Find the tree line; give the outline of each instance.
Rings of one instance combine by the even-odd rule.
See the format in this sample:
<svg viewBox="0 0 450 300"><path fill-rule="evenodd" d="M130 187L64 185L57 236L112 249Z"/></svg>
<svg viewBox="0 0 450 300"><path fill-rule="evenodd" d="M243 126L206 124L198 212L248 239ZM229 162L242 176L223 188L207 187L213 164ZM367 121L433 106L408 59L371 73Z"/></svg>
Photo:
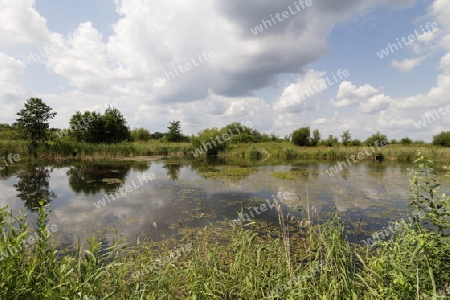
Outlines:
<svg viewBox="0 0 450 300"><path fill-rule="evenodd" d="M142 128L130 129L124 116L117 108L109 107L102 113L88 111L82 112L76 111L69 121L69 128L61 130L49 127L49 120L53 119L57 114L39 98L30 98L25 103L23 108L17 113L18 117L13 125L5 124L0 124L0 139L5 140L23 139L28 142L29 152L35 155L39 144L59 140L92 143L112 143L133 142L153 140L161 140L161 142L189 142L197 146L212 140L217 136L221 136L239 127L243 130L238 130L227 142L220 145L221 149L214 149L214 153L225 149L228 143L249 143L289 141L298 146L314 147L319 146L333 146L340 145L349 146L372 145L378 140L388 141L387 136L378 132L370 136L363 142L357 139L353 139L349 130L344 131L339 137L329 135L325 140L318 129L311 130L309 126L296 129L290 135L280 138L273 133L269 135L252 128L236 122L227 125L219 129L215 127L202 130L197 135L187 136L182 133L180 120L170 122L166 132L156 132L152 134L148 129ZM450 131L444 131L437 135L433 136L433 144L450 148ZM412 141L408 136L397 141L393 139L388 143L405 145L416 144L426 144L422 141Z"/></svg>

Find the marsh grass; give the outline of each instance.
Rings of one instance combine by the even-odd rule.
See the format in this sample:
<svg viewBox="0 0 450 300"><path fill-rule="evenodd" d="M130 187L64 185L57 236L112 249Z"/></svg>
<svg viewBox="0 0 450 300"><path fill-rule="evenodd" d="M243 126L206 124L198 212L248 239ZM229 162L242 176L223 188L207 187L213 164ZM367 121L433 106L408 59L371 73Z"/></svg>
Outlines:
<svg viewBox="0 0 450 300"><path fill-rule="evenodd" d="M230 146L226 153L232 156L243 157L256 157L255 150L263 148L273 157L284 159L309 159L332 160L350 158L351 155L356 155L361 152L365 154L365 150L371 152L370 146L352 146L346 147L341 145L330 147L321 146L315 147L298 147L289 142L285 142L277 143L274 142L270 143L246 144L234 144ZM425 144L423 145L416 145L404 146L397 144L390 144L379 149L375 147L376 153L382 153L386 159L413 161L418 150L419 150L427 157L436 161L450 160L450 147L442 147ZM371 160L375 160L375 155L371 155L365 159Z"/></svg>
<svg viewBox="0 0 450 300"><path fill-rule="evenodd" d="M191 157L195 147L190 143L165 143L160 140L152 140L145 142L140 142L113 144L101 144L79 143L63 139L49 142L48 145L40 145L38 150L39 156L52 159L66 159L75 158L79 159L108 158L143 156L168 156L181 154ZM341 145L330 147L321 146L315 147L298 147L289 142L277 142L230 144L224 152L219 153L219 156L225 156L237 158L247 158L260 160L271 159L289 160L293 159L306 160L342 160L362 152L366 149L370 150L370 146L353 146L345 147ZM436 161L450 160L450 147L433 146L429 144L404 146L397 144L390 144L376 151L382 153L386 159L413 161L418 149L427 157ZM27 158L27 145L25 141L15 140L0 141L0 158L6 154L20 154L22 158ZM371 160L375 159L375 154L365 159Z"/></svg>
<svg viewBox="0 0 450 300"><path fill-rule="evenodd" d="M143 242L133 246L116 241L110 246L103 245L94 238L88 239L87 248L80 244L76 251L55 250L50 237L45 231L49 211L41 207L38 215L37 230L41 238L39 242L0 261L0 299L103 299L447 299L450 295L450 243L442 233L446 228L431 228L424 225L425 219L409 224L402 224L389 239L377 241L372 248L349 243L346 237L344 227L336 212L324 221L313 225L308 196L303 204L300 199L301 213L300 218L292 218L284 215L281 206L277 206L279 226L257 221L234 227L218 224L186 230L180 238L162 245L150 242ZM431 219L442 227L445 223L440 208L432 208L430 203L449 204L450 198L441 199L435 184L422 176L420 164L411 182L412 202L416 201L417 209L427 209L427 217L439 212L439 219ZM19 244L27 235L30 228L24 215L13 216L4 207L0 212L0 252L10 246ZM193 250L175 259L169 259L157 268L147 268L156 260L166 255L181 243L192 243ZM439 195L439 202L435 201L435 195Z"/></svg>

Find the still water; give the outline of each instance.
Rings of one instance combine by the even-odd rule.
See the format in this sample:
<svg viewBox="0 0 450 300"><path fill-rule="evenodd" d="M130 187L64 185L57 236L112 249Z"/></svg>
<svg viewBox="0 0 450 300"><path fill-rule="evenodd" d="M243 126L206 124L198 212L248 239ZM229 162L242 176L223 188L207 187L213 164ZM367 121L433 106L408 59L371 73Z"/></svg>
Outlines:
<svg viewBox="0 0 450 300"><path fill-rule="evenodd" d="M305 208L308 200L314 220L323 220L329 212L338 211L345 224L349 239L353 241L358 227L363 231L357 235L361 241L371 231L385 228L391 220L405 219L410 212L407 206L411 163L387 161L380 162L374 161L361 162L346 169L333 176L328 175L325 171L337 163L326 161L289 161L267 162L243 160L236 161L214 158L203 160L189 160L178 158L167 158L158 160L122 161L77 161L39 165L19 165L3 171L0 178L0 206L9 206L13 213L23 210L33 221L40 201L50 205L49 224L57 224L58 230L54 235L59 244L66 247L75 246L79 238L82 242L94 234L109 244L118 234L130 243L145 239L157 241L177 235L181 228L197 228L205 226L230 226L228 221L237 217L237 211L246 211L270 200L279 193L288 192L290 196L283 200L285 210L302 218L305 214L298 211L299 206ZM269 210L256 216L257 220L269 223L278 223L277 212ZM438 182L442 183L442 191L448 191L450 181L444 177L443 171L438 171ZM99 203L111 194L116 197L115 201Z"/></svg>

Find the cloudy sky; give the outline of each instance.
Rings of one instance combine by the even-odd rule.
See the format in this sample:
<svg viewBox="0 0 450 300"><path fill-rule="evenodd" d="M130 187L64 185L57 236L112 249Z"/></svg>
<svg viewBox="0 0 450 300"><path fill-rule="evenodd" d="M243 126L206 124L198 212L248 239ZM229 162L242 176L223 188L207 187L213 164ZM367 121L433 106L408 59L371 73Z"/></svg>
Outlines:
<svg viewBox="0 0 450 300"><path fill-rule="evenodd" d="M100 110L113 102L128 120L130 127L146 127L152 132L165 131L169 121L180 120L184 134L193 134L206 127L220 127L231 122L251 121L255 129L268 133L273 132L282 137L297 128L309 125L320 130L323 137L340 134L350 128L353 137L363 139L378 130L396 139L406 136L431 142L432 135L450 128L450 114L445 111L450 93L450 0L423 1L419 0L275 0L86 0L0 0L0 123L12 123L27 98L40 97L59 113L51 123L52 127L67 127L70 116L77 110ZM427 113L439 116L418 129L416 125Z"/></svg>

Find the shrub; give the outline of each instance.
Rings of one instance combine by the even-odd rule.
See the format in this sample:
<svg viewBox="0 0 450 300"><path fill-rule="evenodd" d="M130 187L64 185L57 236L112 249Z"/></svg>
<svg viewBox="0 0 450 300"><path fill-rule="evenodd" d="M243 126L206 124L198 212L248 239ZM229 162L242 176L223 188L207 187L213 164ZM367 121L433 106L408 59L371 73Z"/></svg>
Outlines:
<svg viewBox="0 0 450 300"><path fill-rule="evenodd" d="M292 141L295 145L300 146L308 146L310 143L310 127L303 127L293 131L292 136Z"/></svg>
<svg viewBox="0 0 450 300"><path fill-rule="evenodd" d="M413 142L409 137L405 137L400 140L400 144L405 145L409 145L413 143Z"/></svg>
<svg viewBox="0 0 450 300"><path fill-rule="evenodd" d="M352 146L361 146L362 142L358 139L353 139L351 142Z"/></svg>

